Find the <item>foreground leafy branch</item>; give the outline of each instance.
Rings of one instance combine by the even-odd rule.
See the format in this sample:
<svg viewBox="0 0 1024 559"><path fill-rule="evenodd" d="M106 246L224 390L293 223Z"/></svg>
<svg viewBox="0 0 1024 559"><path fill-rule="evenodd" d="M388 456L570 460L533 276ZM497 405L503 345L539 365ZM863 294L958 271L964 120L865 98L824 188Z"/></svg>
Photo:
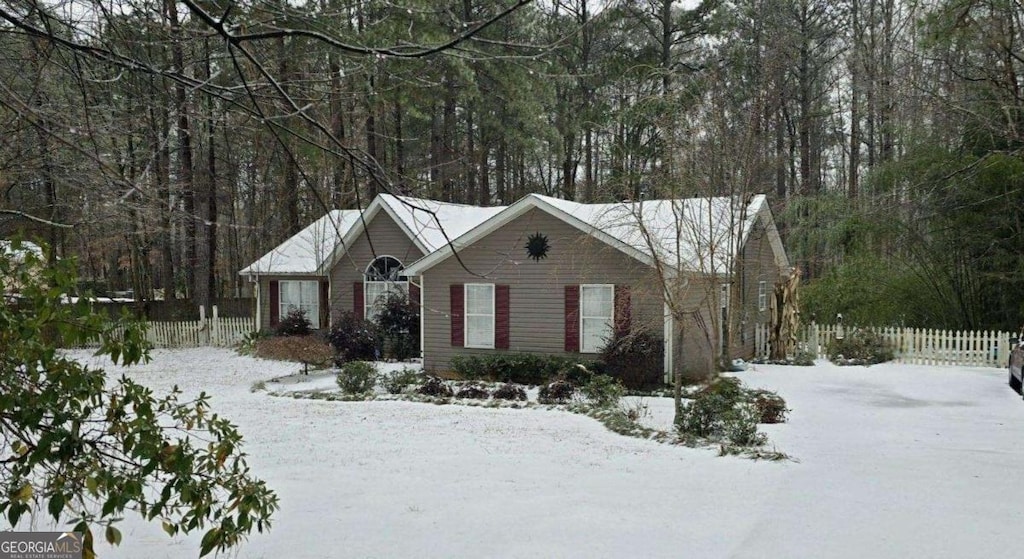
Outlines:
<svg viewBox="0 0 1024 559"><path fill-rule="evenodd" d="M211 411L206 393L184 402L177 388L163 398L127 378L109 379L103 370L90 368L61 354L57 348L99 339L101 346L97 353L125 366L148 360L143 325L128 320L112 321L101 314L92 314L85 299L72 304L65 296L74 284L73 264L64 261L47 268L41 256L16 244L0 253L0 277L3 299L0 313L0 509L13 527L27 514L44 510L55 522L68 521L85 534L86 556L93 556L93 527L103 527L105 539L116 546L122 539L116 525L127 511L134 511L150 521L159 519L168 535L205 530L199 555L225 550L240 543L254 528L259 532L269 528L272 513L279 507L277 497L262 481L252 476L241 451L242 437L234 425Z"/></svg>

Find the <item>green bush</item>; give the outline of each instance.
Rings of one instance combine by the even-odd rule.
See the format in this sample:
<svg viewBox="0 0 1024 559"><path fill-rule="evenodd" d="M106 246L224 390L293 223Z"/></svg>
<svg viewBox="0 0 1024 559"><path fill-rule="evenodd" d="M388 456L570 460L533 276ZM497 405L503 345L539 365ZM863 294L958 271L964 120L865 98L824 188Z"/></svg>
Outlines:
<svg viewBox="0 0 1024 559"><path fill-rule="evenodd" d="M492 395L493 399L498 399L516 401L523 401L527 400L527 395L522 386L510 383L506 383L495 390Z"/></svg>
<svg viewBox="0 0 1024 559"><path fill-rule="evenodd" d="M566 380L556 380L541 387L539 391L538 402L544 404L563 404L569 402L577 390L574 385Z"/></svg>
<svg viewBox="0 0 1024 559"><path fill-rule="evenodd" d="M381 382L386 391L391 394L400 394L406 391L407 387L419 384L422 378L421 374L415 370L404 366L402 369L390 371L381 376Z"/></svg>
<svg viewBox="0 0 1024 559"><path fill-rule="evenodd" d="M625 394L625 388L619 380L603 374L598 374L592 376L588 382L582 386L581 391L594 406L601 407L608 407L617 405L620 399Z"/></svg>
<svg viewBox="0 0 1024 559"><path fill-rule="evenodd" d="M252 475L242 435L230 420L213 411L209 394L185 397L176 387L159 396L151 389L120 374L80 362L59 347L95 346L96 357L108 357L114 365L128 366L149 361L145 325L129 319L112 320L83 297L76 302L67 300L76 280L75 259L48 258L49 248L24 245L18 240L0 243L0 436L3 446L0 456L0 506L5 527L30 529L40 525L61 524L61 529L84 533L78 557L95 557L91 532L105 527L106 541L116 544L123 537L117 527L126 516L159 521L169 536L191 534L188 555L235 555L227 550L271 526L280 501L273 491ZM30 550L8 556L58 556Z"/></svg>
<svg viewBox="0 0 1024 559"><path fill-rule="evenodd" d="M738 380L734 378L718 377L708 385L696 392L691 402L684 405L677 421L677 427L681 432L700 437L720 436L724 434L726 422L732 420L733 410L742 401L742 389Z"/></svg>
<svg viewBox="0 0 1024 559"><path fill-rule="evenodd" d="M339 387L345 394L363 394L371 392L374 387L377 374L376 368L373 363L362 361L353 361L344 364L338 374L336 380Z"/></svg>
<svg viewBox="0 0 1024 559"><path fill-rule="evenodd" d="M758 413L751 404L743 403L734 408L727 416L723 424L723 435L728 442L740 446L759 446L767 442L767 437L762 433L758 433Z"/></svg>
<svg viewBox="0 0 1024 559"><path fill-rule="evenodd" d="M334 322L328 335L328 340L337 353L337 358L340 363L361 360L375 360L379 358L380 348L380 342L377 327L374 323L357 316L352 311L347 311L340 314Z"/></svg>
<svg viewBox="0 0 1024 559"><path fill-rule="evenodd" d="M863 329L853 329L844 338L831 340L827 348L827 354L831 362L841 365L868 365L880 363L894 359L894 351L884 338L871 330Z"/></svg>
<svg viewBox="0 0 1024 559"><path fill-rule="evenodd" d="M440 397L451 397L453 393L452 389L447 382L440 378L435 376L429 376L424 384L417 389L417 393L424 395Z"/></svg>
<svg viewBox="0 0 1024 559"><path fill-rule="evenodd" d="M766 424L784 423L789 410L784 399L776 393L768 390L753 390L750 394L752 398L751 402L757 414L757 423Z"/></svg>
<svg viewBox="0 0 1024 559"><path fill-rule="evenodd" d="M817 356L812 352L806 349L801 349L796 354L792 360L792 365L801 366L813 366Z"/></svg>
<svg viewBox="0 0 1024 559"><path fill-rule="evenodd" d="M380 334L384 356L398 360L406 360L420 355L420 322L418 306L410 301L404 293L397 293L391 292L382 304L375 320Z"/></svg>
<svg viewBox="0 0 1024 559"><path fill-rule="evenodd" d="M684 405L677 419L676 427L681 436L728 442L740 446L757 446L765 443L766 438L757 431L757 426L766 416L779 422L784 421L786 412L785 401L776 394L768 391L745 389L737 378L718 377L709 384L695 393L690 403Z"/></svg>
<svg viewBox="0 0 1024 559"><path fill-rule="evenodd" d="M455 394L455 397L459 398L474 399L489 399L490 394L485 387L475 382L471 382L471 383L461 386Z"/></svg>
<svg viewBox="0 0 1024 559"><path fill-rule="evenodd" d="M648 390L664 386L664 362L663 353L664 343L647 330L641 329L635 329L625 332L618 332L601 350L596 367L598 372L617 378L630 390Z"/></svg>
<svg viewBox="0 0 1024 559"><path fill-rule="evenodd" d="M556 377L579 378L583 374L578 366L580 362L572 358L521 353L499 353L487 355L458 355L452 358L451 363L452 370L463 379L472 380L485 380L532 385L546 384Z"/></svg>
<svg viewBox="0 0 1024 559"><path fill-rule="evenodd" d="M248 332L243 338L238 349L239 353L243 355L255 355L257 350L258 343L263 340L271 336L271 333L267 330Z"/></svg>
<svg viewBox="0 0 1024 559"><path fill-rule="evenodd" d="M280 336L306 336L310 334L311 330L311 323L307 317L304 310L294 309L288 312L287 316L280 320L275 330L275 335Z"/></svg>

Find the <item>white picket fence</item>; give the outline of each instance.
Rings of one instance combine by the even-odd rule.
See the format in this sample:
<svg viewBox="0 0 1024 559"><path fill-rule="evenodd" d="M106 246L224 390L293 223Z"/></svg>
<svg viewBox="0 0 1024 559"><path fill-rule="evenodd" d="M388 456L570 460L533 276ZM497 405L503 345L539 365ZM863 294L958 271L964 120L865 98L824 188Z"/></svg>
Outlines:
<svg viewBox="0 0 1024 559"><path fill-rule="evenodd" d="M889 343L894 350L897 362L911 364L960 366L1005 367L1009 356L1011 333L994 331L960 331L891 327L866 327L878 334ZM819 358L826 358L828 344L839 335L848 335L851 330L850 326L812 324L801 328L798 340L799 348L813 352ZM758 325L755 331L755 355L764 358L769 355L768 330L766 325Z"/></svg>
<svg viewBox="0 0 1024 559"><path fill-rule="evenodd" d="M154 348L219 347L232 347L242 342L245 336L256 330L255 319L247 317L219 317L217 306L212 306L212 316L206 317L205 307L200 307L200 319L193 321L155 321L146 323L146 338ZM96 347L97 343L88 347Z"/></svg>

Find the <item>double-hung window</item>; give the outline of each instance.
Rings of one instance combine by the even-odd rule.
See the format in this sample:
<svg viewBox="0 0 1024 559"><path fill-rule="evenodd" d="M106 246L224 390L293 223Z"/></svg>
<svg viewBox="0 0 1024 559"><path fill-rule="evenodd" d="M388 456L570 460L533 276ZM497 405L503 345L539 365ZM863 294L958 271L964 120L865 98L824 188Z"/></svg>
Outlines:
<svg viewBox="0 0 1024 559"><path fill-rule="evenodd" d="M313 329L320 329L319 294L319 281L280 280L279 284L279 315L283 320L292 310L303 310Z"/></svg>
<svg viewBox="0 0 1024 559"><path fill-rule="evenodd" d="M580 285L580 351L584 353L597 353L612 338L614 318L614 285Z"/></svg>
<svg viewBox="0 0 1024 559"><path fill-rule="evenodd" d="M767 293L767 281L760 281L758 285L758 311L765 311L767 308L767 302L768 298Z"/></svg>
<svg viewBox="0 0 1024 559"><path fill-rule="evenodd" d="M495 284L466 284L464 288L465 300L465 347L476 348L495 348Z"/></svg>
<svg viewBox="0 0 1024 559"><path fill-rule="evenodd" d="M407 296L408 286L408 281L364 281L365 313L365 319L370 320L375 319L382 309L389 297L400 295Z"/></svg>

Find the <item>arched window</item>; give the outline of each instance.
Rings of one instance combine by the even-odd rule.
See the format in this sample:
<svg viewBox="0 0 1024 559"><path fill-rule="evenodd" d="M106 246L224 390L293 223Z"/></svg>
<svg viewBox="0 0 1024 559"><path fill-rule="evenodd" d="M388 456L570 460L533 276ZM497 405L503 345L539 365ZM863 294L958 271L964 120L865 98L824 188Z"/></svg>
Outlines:
<svg viewBox="0 0 1024 559"><path fill-rule="evenodd" d="M374 259L365 270L365 279L368 281L403 281L406 279L401 273L404 267L399 260L391 256L381 256Z"/></svg>
<svg viewBox="0 0 1024 559"><path fill-rule="evenodd" d="M364 307L365 318L372 319L379 313L381 305L386 301L389 294L397 294L408 295L408 283L407 278L403 273L404 267L400 260L391 256L379 256L368 265L364 273Z"/></svg>

